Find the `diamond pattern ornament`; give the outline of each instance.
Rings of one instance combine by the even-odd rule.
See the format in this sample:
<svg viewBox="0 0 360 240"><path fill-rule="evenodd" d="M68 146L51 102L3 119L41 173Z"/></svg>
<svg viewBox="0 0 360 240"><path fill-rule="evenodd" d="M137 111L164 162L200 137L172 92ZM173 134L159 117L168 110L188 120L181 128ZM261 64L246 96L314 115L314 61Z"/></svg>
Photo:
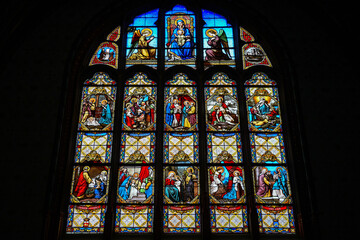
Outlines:
<svg viewBox="0 0 360 240"><path fill-rule="evenodd" d="M172 227L179 227L181 224L181 215L169 215L169 226Z"/></svg>
<svg viewBox="0 0 360 240"><path fill-rule="evenodd" d="M182 215L182 227L193 228L195 227L195 216L193 215L189 215L185 214L187 215Z"/></svg>

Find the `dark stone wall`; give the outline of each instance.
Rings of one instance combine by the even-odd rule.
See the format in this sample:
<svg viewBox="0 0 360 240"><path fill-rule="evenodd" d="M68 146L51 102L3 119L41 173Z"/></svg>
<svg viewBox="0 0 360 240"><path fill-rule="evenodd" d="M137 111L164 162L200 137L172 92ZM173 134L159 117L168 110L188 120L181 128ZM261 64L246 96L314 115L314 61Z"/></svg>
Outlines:
<svg viewBox="0 0 360 240"><path fill-rule="evenodd" d="M2 100L1 108L2 135L2 176L1 213L4 220L1 228L7 239L39 239L43 237L46 215L49 211L49 202L54 186L50 184L55 171L60 136L69 77L75 58L75 54L97 20L105 18L110 10L122 1L58 1L38 2L16 0L6 2L2 8L1 21L1 49L2 56L0 73ZM358 77L353 66L356 54L355 9L349 1L334 2L324 1L311 2L299 1L237 1L225 0L220 3L229 6L232 14L237 14L247 25L254 21L258 35L264 32L263 38L270 36L277 38L267 41L283 49L273 49L269 51L286 53L281 61L289 62L291 73L296 83L296 99L299 110L298 114L304 146L305 158L308 163L309 184L313 209L313 221L309 239L315 236L319 239L349 239L354 233L356 205L355 157L358 113L356 84ZM124 8L130 9L141 6L140 2L123 1L127 2ZM215 7L221 4L214 1L208 1L210 5Z"/></svg>

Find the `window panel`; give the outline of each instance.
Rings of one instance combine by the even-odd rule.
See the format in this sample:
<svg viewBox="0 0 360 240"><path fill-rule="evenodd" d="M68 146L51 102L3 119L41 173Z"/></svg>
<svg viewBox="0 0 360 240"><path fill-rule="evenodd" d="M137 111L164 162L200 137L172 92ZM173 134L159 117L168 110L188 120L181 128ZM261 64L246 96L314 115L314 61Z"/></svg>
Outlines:
<svg viewBox="0 0 360 240"><path fill-rule="evenodd" d="M253 163L264 163L269 164L286 163L285 152L283 138L282 134L258 133L250 133L250 137L252 160Z"/></svg>
<svg viewBox="0 0 360 240"><path fill-rule="evenodd" d="M245 92L246 96L246 102L248 115L249 131L262 132L266 131L275 132L282 132L282 126L280 114L280 109L278 99L278 93L277 88L263 87L248 87Z"/></svg>
<svg viewBox="0 0 360 240"><path fill-rule="evenodd" d="M242 161L241 144L240 133L207 133L208 159L208 163L241 163Z"/></svg>
<svg viewBox="0 0 360 240"><path fill-rule="evenodd" d="M199 152L198 147L198 133L165 133L164 138L164 149L167 151L164 151L164 163L181 164L193 164L199 162L198 156Z"/></svg>
<svg viewBox="0 0 360 240"><path fill-rule="evenodd" d="M260 44L254 43L251 43L243 45L242 50L243 69L247 69L254 66L261 65L265 66L272 67L269 57L268 57L263 49Z"/></svg>
<svg viewBox="0 0 360 240"><path fill-rule="evenodd" d="M70 205L68 209L68 215L66 231L69 234L84 233L88 233L92 234L101 233L104 231L105 221L105 215L107 208L105 205Z"/></svg>
<svg viewBox="0 0 360 240"><path fill-rule="evenodd" d="M195 18L194 14L188 11L181 5L176 6L170 11L165 14L165 55L166 67L169 67L173 65L178 65L180 64L195 67L196 53L195 45L196 43Z"/></svg>
<svg viewBox="0 0 360 240"><path fill-rule="evenodd" d="M124 113L123 118L123 130L140 131L148 131L155 130L156 126L156 87L144 87L125 87L124 99L123 104Z"/></svg>
<svg viewBox="0 0 360 240"><path fill-rule="evenodd" d="M264 206L257 206L257 211L259 218L258 217L259 223L259 229L260 233L265 233L269 234L276 233L288 233L292 234L295 233L294 218L293 208L290 206L279 206L268 205Z"/></svg>
<svg viewBox="0 0 360 240"><path fill-rule="evenodd" d="M155 141L155 133L122 133L121 142L121 149L122 149L120 157L120 163L135 163L139 164L144 163L154 163Z"/></svg>
<svg viewBox="0 0 360 240"><path fill-rule="evenodd" d="M132 205L128 206L116 206L115 232L124 233L141 233L152 232L153 220L153 206L143 205L140 206L136 205Z"/></svg>
<svg viewBox="0 0 360 240"><path fill-rule="evenodd" d="M210 208L211 220L210 218L211 224L211 232L216 233L241 233L248 232L248 227L247 210L246 206L240 205L231 205L233 206L225 205L211 205Z"/></svg>
<svg viewBox="0 0 360 240"><path fill-rule="evenodd" d="M223 88L215 87L205 87L206 118L206 125L208 131L238 131L240 126L239 121L238 102L236 88L228 87L221 87Z"/></svg>
<svg viewBox="0 0 360 240"><path fill-rule="evenodd" d="M164 233L196 233L200 232L200 206L182 205L175 205L173 206L164 206Z"/></svg>

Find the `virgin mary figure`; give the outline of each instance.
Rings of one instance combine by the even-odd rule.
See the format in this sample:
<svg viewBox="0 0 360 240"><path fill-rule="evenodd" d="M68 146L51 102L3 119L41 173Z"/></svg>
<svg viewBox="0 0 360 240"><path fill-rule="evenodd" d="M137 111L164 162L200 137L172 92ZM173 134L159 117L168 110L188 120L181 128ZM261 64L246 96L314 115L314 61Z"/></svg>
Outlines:
<svg viewBox="0 0 360 240"><path fill-rule="evenodd" d="M170 40L171 41L167 43L167 47L169 47L168 52L168 57L169 57L168 61L180 60L184 60L193 58L193 54L192 54L194 46L193 36L192 36L190 31L185 25L184 20L180 19L178 20L177 21L177 26L173 31Z"/></svg>

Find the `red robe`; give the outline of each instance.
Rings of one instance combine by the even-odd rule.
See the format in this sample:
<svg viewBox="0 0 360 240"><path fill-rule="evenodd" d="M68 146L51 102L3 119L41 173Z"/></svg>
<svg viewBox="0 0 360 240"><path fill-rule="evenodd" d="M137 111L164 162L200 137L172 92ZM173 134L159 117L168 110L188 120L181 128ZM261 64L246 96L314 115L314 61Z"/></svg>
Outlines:
<svg viewBox="0 0 360 240"><path fill-rule="evenodd" d="M76 186L74 191L74 195L77 197L79 197L85 194L86 191L88 187L88 184L86 180L83 175L84 172L81 172Z"/></svg>

